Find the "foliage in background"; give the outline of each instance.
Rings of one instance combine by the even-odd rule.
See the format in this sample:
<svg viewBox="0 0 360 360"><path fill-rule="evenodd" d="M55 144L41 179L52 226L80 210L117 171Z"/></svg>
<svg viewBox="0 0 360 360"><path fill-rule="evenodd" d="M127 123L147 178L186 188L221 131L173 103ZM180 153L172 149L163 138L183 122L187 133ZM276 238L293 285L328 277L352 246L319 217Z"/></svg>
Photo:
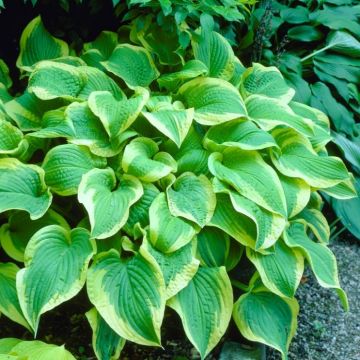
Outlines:
<svg viewBox="0 0 360 360"><path fill-rule="evenodd" d="M246 35L239 40L239 51L243 60L247 55L248 61L260 61L265 64L278 66L289 85L296 89L295 99L299 101L319 109L328 115L331 121L333 141L338 147L341 154L351 167L356 180L357 189L360 190L360 97L359 93L360 75L360 3L356 0L300 1L262 1L260 5L252 14L248 23L243 23L241 35ZM333 208L344 224L356 237L360 238L360 229L358 219L360 215L360 198L349 200L328 199Z"/></svg>
<svg viewBox="0 0 360 360"><path fill-rule="evenodd" d="M269 345L280 351L284 359L296 329L298 305L294 296L307 262L322 286L335 289L347 309L347 299L339 283L335 257L327 246L330 230L321 210L320 190L336 198L352 198L355 194L350 175L340 158L327 155L326 144L331 140L328 119L322 112L293 100L294 93L276 68L256 64L247 70L235 56L229 42L212 28L217 25L207 17L200 28L191 33L191 46L179 56L171 46L174 33L163 30L161 46L152 39L152 27L137 28L135 21L116 32L103 32L77 54L65 42L50 35L38 16L23 31L17 64L28 86L14 98L6 63L1 63L0 122L0 211L6 219L0 230L1 249L15 262L0 263L1 285L0 312L36 333L40 325L41 315L76 296L84 286L94 307L87 314L93 333L94 350L99 360L117 356L126 340L157 347L161 344L160 331L166 306L173 308L180 316L186 335L204 358L220 340L233 317L243 337ZM244 285L235 274L242 272L241 257L247 257L253 265L253 275Z"/></svg>

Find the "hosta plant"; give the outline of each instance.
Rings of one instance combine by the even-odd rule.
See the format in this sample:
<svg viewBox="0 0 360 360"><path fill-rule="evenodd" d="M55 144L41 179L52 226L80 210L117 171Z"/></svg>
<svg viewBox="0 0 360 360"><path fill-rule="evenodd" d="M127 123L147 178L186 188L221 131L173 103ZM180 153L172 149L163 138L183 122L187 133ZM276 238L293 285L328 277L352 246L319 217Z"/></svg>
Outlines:
<svg viewBox="0 0 360 360"><path fill-rule="evenodd" d="M85 287L93 308L86 314L93 332L94 351L99 359L117 358L125 341L132 341L142 345L161 346L161 327L167 306L178 313L188 338L204 359L222 338L232 318L245 338L266 344L280 351L285 360L290 342L295 333L299 308L294 296L306 265L311 268L320 285L336 290L346 309L348 300L339 283L335 257L328 247L329 227L321 211L322 203L318 190L336 198L349 198L355 196L351 175L339 158L327 155L326 144L331 140L328 119L322 112L292 100L294 93L276 68L257 64L245 69L224 37L208 28L192 32L191 46L180 62L172 60L172 48L143 45L136 28L118 34L104 31L78 55L65 43L47 33L39 17L26 27L21 38L17 65L28 85L22 94L13 95L6 65L1 62L0 111L0 207L3 223L0 232L2 251L14 260L0 264L1 283L0 312L37 334L44 313L73 298ZM251 261L252 276L242 283L237 275L243 271L242 256ZM169 60L165 65L160 59L166 55ZM164 32L165 39L174 34Z"/></svg>

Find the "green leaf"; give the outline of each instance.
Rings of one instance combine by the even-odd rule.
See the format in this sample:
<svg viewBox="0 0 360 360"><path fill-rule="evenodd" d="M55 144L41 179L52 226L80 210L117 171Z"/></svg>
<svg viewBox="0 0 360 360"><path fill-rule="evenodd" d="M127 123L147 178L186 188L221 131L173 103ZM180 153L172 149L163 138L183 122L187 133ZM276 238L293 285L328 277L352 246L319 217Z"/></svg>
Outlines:
<svg viewBox="0 0 360 360"><path fill-rule="evenodd" d="M79 202L83 204L87 211L90 219L92 237L100 239L108 238L118 232L125 224L128 218L130 206L140 199L143 194L143 190L140 181L133 176L125 175L120 179L120 183L117 185L115 174L110 167L105 169L93 169L86 173L82 178L79 186L78 195Z"/></svg>
<svg viewBox="0 0 360 360"><path fill-rule="evenodd" d="M45 61L40 63L36 66L29 79L28 90L29 92L35 94L40 100L49 100L59 98L63 98L70 101L73 101L77 99L82 89L86 84L88 78L85 73L79 72L78 68L70 65L51 61Z"/></svg>
<svg viewBox="0 0 360 360"><path fill-rule="evenodd" d="M7 89L11 87L12 85L12 80L9 73L9 70L5 62L1 59L0 60L0 83L2 83L5 87Z"/></svg>
<svg viewBox="0 0 360 360"><path fill-rule="evenodd" d="M97 256L88 272L87 289L89 298L103 318L116 333L126 339L141 344L155 346L160 345L160 330L165 308L165 285L162 273L159 266L151 255L141 247L140 252L130 259L124 260L120 259L117 251L111 250Z"/></svg>
<svg viewBox="0 0 360 360"><path fill-rule="evenodd" d="M305 224L310 228L316 237L319 242L327 244L329 243L330 235L330 227L324 215L319 210L311 208L306 208L298 214L294 219L299 221L303 220Z"/></svg>
<svg viewBox="0 0 360 360"><path fill-rule="evenodd" d="M21 340L20 339L12 338L3 338L1 339L0 340L0 354L6 354L10 352L13 347L17 344L21 342Z"/></svg>
<svg viewBox="0 0 360 360"><path fill-rule="evenodd" d="M89 98L88 103L91 110L97 117L99 117L107 133L110 138L115 138L129 128L136 119L149 98L149 93L146 89L138 88L135 94L135 96L129 99L122 99L118 101L110 92L100 91L92 92Z"/></svg>
<svg viewBox="0 0 360 360"><path fill-rule="evenodd" d="M94 240L90 240L88 231L81 228L77 228L70 231L58 225L49 225L41 229L34 234L27 245L25 252L25 267L18 272L16 282L17 290L21 307L25 317L36 334L37 332L41 315L75 296L82 288L86 279L86 273L89 262L96 250L96 248ZM38 280L40 275L41 281Z"/></svg>
<svg viewBox="0 0 360 360"><path fill-rule="evenodd" d="M269 248L277 241L284 229L286 224L286 219L282 216L262 208L252 201L242 196L238 193L230 189L226 185L215 178L213 181L214 192L219 193L226 193L230 196L231 204L235 210L251 219L255 224L257 233L255 247L251 243L248 247L260 251Z"/></svg>
<svg viewBox="0 0 360 360"><path fill-rule="evenodd" d="M65 144L63 145L59 145L51 149L46 155L42 164L42 167L45 172L45 181L52 191L62 196L68 196L77 194L80 182L83 175L94 168L104 168L106 165L106 160L93 154L85 147L72 144Z"/></svg>
<svg viewBox="0 0 360 360"><path fill-rule="evenodd" d="M213 216L208 226L212 226L221 229L232 237L242 245L247 246L254 248L256 243L257 235L257 231L255 223L248 217L243 214L236 211L233 206L227 195L219 193L217 195L216 208Z"/></svg>
<svg viewBox="0 0 360 360"><path fill-rule="evenodd" d="M214 31L207 31L203 29L199 35L192 37L192 46L195 59L204 63L209 71L208 77L219 78L226 80L230 80L233 75L235 67L234 60L234 53L228 41L220 34Z"/></svg>
<svg viewBox="0 0 360 360"><path fill-rule="evenodd" d="M130 137L134 136L137 133L131 132L126 132L116 138L110 139L104 127L99 118L94 115L86 102L82 103L75 102L68 106L65 112L65 118L66 118L71 129L66 129L65 133L72 132L70 135L64 135L67 137L69 142L79 145L87 146L93 154L104 157L111 157L120 153L123 147L122 143ZM63 132L62 128L64 124L61 123L60 132ZM59 129L59 127L55 125L55 129Z"/></svg>
<svg viewBox="0 0 360 360"><path fill-rule="evenodd" d="M155 65L149 52L143 48L127 44L121 44L116 47L108 60L101 64L109 71L124 80L129 87L132 88L139 86L146 87L150 85L160 74Z"/></svg>
<svg viewBox="0 0 360 360"><path fill-rule="evenodd" d="M279 70L274 67L266 67L260 64L256 63L243 73L240 88L240 92L244 99L254 94L266 96L271 98L275 98L286 104L293 98L295 91L287 85L285 80Z"/></svg>
<svg viewBox="0 0 360 360"><path fill-rule="evenodd" d="M276 151L270 150L271 158L276 168L283 174L289 177L297 177L306 181L310 186L318 188L325 188L333 186L349 178L349 174L343 162L339 158L331 156L318 156L313 149L309 140L302 136L298 133L290 129L277 129L271 132L281 149L281 153Z"/></svg>
<svg viewBox="0 0 360 360"><path fill-rule="evenodd" d="M291 218L301 212L309 202L311 193L311 189L309 185L303 180L298 178L292 178L285 176L281 174L278 174L282 187L283 187L286 200L287 208L288 218Z"/></svg>
<svg viewBox="0 0 360 360"><path fill-rule="evenodd" d="M20 43L20 53L16 64L21 70L32 71L32 67L38 62L44 60L53 59L69 55L69 49L67 44L63 41L54 37L45 29L40 16L38 16L29 23L24 30L21 36Z"/></svg>
<svg viewBox="0 0 360 360"><path fill-rule="evenodd" d="M207 78L196 78L186 83L180 87L178 94L188 108L195 108L194 120L203 125L214 125L226 122L237 118L244 117L247 115L246 109L243 101L237 89L232 85L226 81L221 79Z"/></svg>
<svg viewBox="0 0 360 360"><path fill-rule="evenodd" d="M310 119L304 118L294 113L290 107L280 100L267 97L260 95L252 95L246 99L245 103L250 118L260 126L264 131L269 131L280 125L285 125L298 131L306 136L313 136L313 123Z"/></svg>
<svg viewBox="0 0 360 360"><path fill-rule="evenodd" d="M173 104L168 103L167 105L158 109L154 110L150 112L143 111L142 113L145 117L154 127L173 141L179 148L184 140L191 126L194 115L194 109L183 109L180 105L175 103Z"/></svg>
<svg viewBox="0 0 360 360"><path fill-rule="evenodd" d="M335 288L345 309L348 309L348 302L346 294L341 288L339 283L337 265L335 257L331 250L324 244L314 242L307 236L304 224L297 222L292 222L288 230L284 232L284 238L285 242L289 247L298 248L303 254L309 263L316 278L320 285L325 288Z"/></svg>
<svg viewBox="0 0 360 360"><path fill-rule="evenodd" d="M135 203L131 206L128 219L126 224L124 225L123 230L131 236L135 236L135 227L139 226L144 229L149 223L150 211L150 207L160 192L154 184L150 183L142 183L143 190L144 192L141 198Z"/></svg>
<svg viewBox="0 0 360 360"><path fill-rule="evenodd" d="M311 25L298 25L300 26L295 26L289 29L287 33L287 35L290 39L298 41L307 42L317 41L322 39L324 35L322 31L315 27Z"/></svg>
<svg viewBox="0 0 360 360"><path fill-rule="evenodd" d="M0 161L0 212L16 209L27 211L33 221L43 216L51 204L52 196L49 189L46 185L44 179L45 172L39 167L35 165L25 165L16 159L10 158L2 158Z"/></svg>
<svg viewBox="0 0 360 360"><path fill-rule="evenodd" d="M119 359L121 351L125 344L125 340L115 333L111 328L100 315L94 307L85 314L90 325L92 330L92 343L93 349L96 355L97 359L102 360L114 360Z"/></svg>
<svg viewBox="0 0 360 360"><path fill-rule="evenodd" d="M335 31L328 34L327 41L326 50L330 49L338 53L347 55L356 58L360 55L360 43L357 39L347 32L343 31Z"/></svg>
<svg viewBox="0 0 360 360"><path fill-rule="evenodd" d="M237 119L221 124L210 127L203 140L204 146L206 148L213 151L222 151L229 147L237 147L243 150L258 150L270 147L277 147L276 142L270 134L258 128L253 122L246 120L241 120Z"/></svg>
<svg viewBox="0 0 360 360"><path fill-rule="evenodd" d="M0 298L0 311L6 316L13 321L29 329L30 328L22 313L19 302L18 297L16 290L16 275L19 270L18 266L12 263L0 263L0 285L1 289Z"/></svg>
<svg viewBox="0 0 360 360"><path fill-rule="evenodd" d="M283 20L291 24L297 24L307 22L309 21L309 11L306 7L300 6L295 6L297 7L285 8L280 11L280 15Z"/></svg>
<svg viewBox="0 0 360 360"><path fill-rule="evenodd" d="M9 117L14 120L19 128L24 131L39 130L42 126L42 120L45 113L50 110L61 106L57 100L43 101L38 99L35 95L31 94L26 90L23 94L6 103L5 106L5 110Z"/></svg>
<svg viewBox="0 0 360 360"><path fill-rule="evenodd" d="M201 230L197 236L197 257L200 261L202 266L212 267L216 267L225 266L227 262L228 257L230 248L230 239L229 235L224 232L220 230L215 228L206 227Z"/></svg>
<svg viewBox="0 0 360 360"><path fill-rule="evenodd" d="M201 76L208 74L208 69L206 65L202 62L197 60L190 60L186 63L185 63L182 69L176 72L161 75L157 80L160 87L164 87L170 91L174 91L182 85L185 81Z"/></svg>
<svg viewBox="0 0 360 360"><path fill-rule="evenodd" d="M212 174L220 180L232 186L238 192L245 197L268 210L286 217L286 204L284 192L279 179L275 171L266 163L258 152L254 151L246 151L236 148L228 148L222 153L213 153L209 158L209 167Z"/></svg>
<svg viewBox="0 0 360 360"><path fill-rule="evenodd" d="M75 358L70 352L65 349L64 345L60 346L49 344L39 341L21 341L11 349L11 355L21 356L16 359L37 360L46 360L50 359L67 360L75 360Z"/></svg>
<svg viewBox="0 0 360 360"><path fill-rule="evenodd" d="M108 31L102 31L97 37L94 41L87 43L84 44L83 49L84 51L88 51L92 49L94 49L98 50L104 59L105 59L109 58L118 43L118 34L114 32Z"/></svg>
<svg viewBox="0 0 360 360"><path fill-rule="evenodd" d="M23 144L23 134L18 128L14 126L9 122L0 118L0 154L15 155L20 149Z"/></svg>
<svg viewBox="0 0 360 360"><path fill-rule="evenodd" d="M260 275L263 284L272 292L282 297L293 298L298 287L304 270L304 260L300 251L288 247L282 240L278 240L274 246L274 253L264 255L252 250L248 247L246 250L247 258L254 264Z"/></svg>
<svg viewBox="0 0 360 360"><path fill-rule="evenodd" d="M178 313L182 321L185 332L188 338L200 353L202 360L216 346L225 332L230 321L233 302L233 295L230 280L224 267L212 268L206 268L200 267L197 272L188 285L175 296L168 301L168 305Z"/></svg>
<svg viewBox="0 0 360 360"><path fill-rule="evenodd" d="M157 250L144 238L143 246L154 258L159 265L164 277L166 292L166 300L174 296L185 287L187 286L197 271L199 266L199 261L195 257L195 247L196 243L190 243L173 252L165 254L162 252Z"/></svg>
<svg viewBox="0 0 360 360"><path fill-rule="evenodd" d="M213 215L216 205L216 197L213 191L211 183L205 175L197 176L189 172L184 173L169 185L166 190L166 191L170 213L174 216L178 216L194 222L201 227L203 227L209 222Z"/></svg>
<svg viewBox="0 0 360 360"><path fill-rule="evenodd" d="M136 176L140 180L148 182L154 182L166 176L172 172L175 172L177 166L176 162L169 154L162 152L158 152L159 150L158 146L151 138L139 137L129 143L125 148L122 161L122 167L126 173Z"/></svg>
<svg viewBox="0 0 360 360"><path fill-rule="evenodd" d="M287 359L287 353L291 340L295 334L297 323L297 318L299 307L296 299L290 299L282 298L277 295L270 292L264 287L259 289L242 295L234 305L233 315L235 322L241 333L248 340L262 343L272 347L280 351L283 359Z"/></svg>
<svg viewBox="0 0 360 360"><path fill-rule="evenodd" d="M360 224L358 220L360 212L360 200L358 196L356 198L348 200L343 200L331 199L331 204L336 214L341 220L342 224L355 236L360 240ZM359 177L355 177L355 183L356 191L360 194L360 181Z"/></svg>
<svg viewBox="0 0 360 360"><path fill-rule="evenodd" d="M13 211L9 217L8 223L2 225L0 229L0 234L1 246L8 256L19 262L24 262L24 254L26 246L33 235L42 228L48 225L59 225L68 230L70 230L69 226L63 217L51 209L49 209L42 217L36 220L32 220L27 212L23 211Z"/></svg>
<svg viewBox="0 0 360 360"><path fill-rule="evenodd" d="M149 239L152 245L158 250L164 253L170 253L179 249L189 243L194 237L196 233L194 226L192 226L190 222L171 214L166 197L165 193L160 193L154 200L151 205L149 211L150 230L149 231Z"/></svg>

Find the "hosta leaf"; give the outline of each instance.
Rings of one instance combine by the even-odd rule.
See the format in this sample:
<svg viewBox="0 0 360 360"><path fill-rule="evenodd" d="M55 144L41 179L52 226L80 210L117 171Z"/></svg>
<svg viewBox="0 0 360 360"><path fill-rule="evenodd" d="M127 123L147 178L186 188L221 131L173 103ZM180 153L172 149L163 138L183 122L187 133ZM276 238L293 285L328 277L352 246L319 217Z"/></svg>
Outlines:
<svg viewBox="0 0 360 360"><path fill-rule="evenodd" d="M160 328L163 318L165 307L165 285L162 273L159 266L151 255L150 255L140 247L140 252L130 259L124 260L120 259L117 251L113 250L98 255L88 272L87 291L90 300L104 319L115 332L124 338L140 344L156 346L160 344Z"/></svg>
<svg viewBox="0 0 360 360"><path fill-rule="evenodd" d="M168 141L165 148L177 161L178 168L176 173L181 174L185 172L192 172L197 175L204 174L208 174L208 159L210 152L207 150L205 150L202 144L202 136L195 129L194 124L190 128L188 133L179 150L177 147L172 141Z"/></svg>
<svg viewBox="0 0 360 360"><path fill-rule="evenodd" d="M36 220L32 220L27 212L23 211L16 211L11 214L7 223L1 226L0 231L1 246L8 256L19 262L24 262L24 254L26 246L30 239L37 231L46 226L57 224L68 230L70 230L69 226L63 217L51 209L49 209L42 217Z"/></svg>
<svg viewBox="0 0 360 360"><path fill-rule="evenodd" d="M9 353L14 346L21 342L21 340L20 339L12 338L4 338L0 339L0 354L5 354ZM15 359L17 360L18 358L16 357ZM7 360L6 358L5 360Z"/></svg>
<svg viewBox="0 0 360 360"><path fill-rule="evenodd" d="M139 200L143 193L143 190L140 181L133 177L125 174L121 179L119 185L116 184L116 179L114 171L110 168L105 169L94 169L88 172L83 176L79 186L78 196L79 202L84 205L89 215L91 227L91 233L94 238L103 239L111 236L118 232L125 224L128 218L130 206Z"/></svg>
<svg viewBox="0 0 360 360"><path fill-rule="evenodd" d="M102 360L115 360L119 359L121 351L125 344L125 340L115 333L111 328L100 315L94 307L85 314L90 325L92 330L92 343L93 349L96 355L97 359Z"/></svg>
<svg viewBox="0 0 360 360"><path fill-rule="evenodd" d="M65 349L64 345L60 346L49 344L39 341L21 341L11 349L11 354L18 355L17 359L36 360L46 360L50 359L67 360L75 360L75 358L70 352Z"/></svg>
<svg viewBox="0 0 360 360"><path fill-rule="evenodd" d="M204 142L204 147L213 151L222 151L229 147L237 147L243 150L258 150L270 147L278 147L274 139L269 133L258 128L253 122L246 120L245 121L236 119L219 125L212 126L205 135Z"/></svg>
<svg viewBox="0 0 360 360"><path fill-rule="evenodd" d="M357 197L358 193L354 186L354 179L350 172L349 174L349 178L331 187L322 189L322 192L329 195L335 199L344 200L352 199Z"/></svg>
<svg viewBox="0 0 360 360"><path fill-rule="evenodd" d="M197 60L191 60L184 64L182 69L178 71L173 73L165 74L158 78L157 81L160 86L172 91L176 90L182 83L188 80L195 78L199 76L208 75L208 69L206 65L202 62Z"/></svg>
<svg viewBox="0 0 360 360"><path fill-rule="evenodd" d="M298 178L292 178L285 176L281 174L278 174L282 187L283 187L287 206L288 218L291 218L296 215L303 210L308 203L310 199L311 189L309 185L303 180Z"/></svg>
<svg viewBox="0 0 360 360"><path fill-rule="evenodd" d="M18 152L23 139L23 134L18 128L14 126L9 122L0 118L0 154L9 154L7 155L15 154Z"/></svg>
<svg viewBox="0 0 360 360"><path fill-rule="evenodd" d="M241 117L245 117L247 114L244 103L237 89L232 85L224 80L211 78L198 78L190 81L181 86L178 93L188 108L193 107L195 110L194 119L199 123L205 125L215 125Z"/></svg>
<svg viewBox="0 0 360 360"><path fill-rule="evenodd" d="M162 152L158 152L159 150L158 146L151 138L139 137L132 141L125 148L122 161L122 166L125 172L135 176L142 181L153 182L158 180L166 176L176 170L177 165L174 159L169 154Z"/></svg>
<svg viewBox="0 0 360 360"><path fill-rule="evenodd" d="M156 79L159 75L159 71L157 69L149 52L143 48L127 44L121 44L116 47L108 60L101 64L109 71L123 79L129 87L135 87L139 86L146 87L150 85L152 81Z"/></svg>
<svg viewBox="0 0 360 360"><path fill-rule="evenodd" d="M175 296L168 301L168 305L174 309L179 315L182 321L185 332L188 338L200 353L202 360L216 346L225 332L230 321L233 303L233 295L230 280L224 267L212 268L206 268L200 267L197 272L188 285Z"/></svg>
<svg viewBox="0 0 360 360"><path fill-rule="evenodd" d="M10 88L12 85L12 80L9 74L9 70L5 62L1 59L0 60L0 83L2 83L5 87L6 88Z"/></svg>
<svg viewBox="0 0 360 360"><path fill-rule="evenodd" d="M272 292L282 297L286 297L290 298L294 297L296 290L299 285L304 269L304 258L299 250L288 248L282 240L278 240L274 246L274 253L264 255L252 250L249 248L246 249L247 256L257 269L261 277L263 284Z"/></svg>
<svg viewBox="0 0 360 360"><path fill-rule="evenodd" d="M42 126L42 119L45 113L50 110L61 106L57 100L43 101L38 99L35 95L25 91L23 94L6 103L5 106L5 110L9 117L14 120L19 128L24 131L39 130Z"/></svg>
<svg viewBox="0 0 360 360"><path fill-rule="evenodd" d="M178 109L174 106L170 107L172 108L160 109L158 111L148 112L143 111L142 113L145 117L152 125L169 138L179 147L180 147L188 132L192 123L194 116L194 109Z"/></svg>
<svg viewBox="0 0 360 360"><path fill-rule="evenodd" d="M100 70L89 66L82 66L77 68L79 75L86 78L86 82L78 94L78 98L84 100L88 99L90 94L95 91L107 91L114 95L115 98L119 100L126 97L122 91L113 79Z"/></svg>
<svg viewBox="0 0 360 360"><path fill-rule="evenodd" d="M290 107L280 100L263 96L264 95L252 95L247 98L245 102L249 117L259 125L263 130L268 131L280 125L285 125L296 130L302 134L309 136L313 136L313 124L311 120L300 116L294 113Z"/></svg>
<svg viewBox="0 0 360 360"><path fill-rule="evenodd" d="M238 212L250 218L255 223L257 232L255 247L255 250L259 251L268 248L274 244L280 236L284 229L286 224L286 219L280 215L269 211L257 205L257 204L225 186L226 185L215 178L213 182L213 186L216 193L225 193L229 194L232 206ZM254 248L251 244L249 248Z"/></svg>
<svg viewBox="0 0 360 360"><path fill-rule="evenodd" d="M305 224L310 228L318 240L319 242L327 244L329 243L330 235L330 227L324 215L319 210L311 208L306 208L297 215L295 219L299 221L304 220Z"/></svg>
<svg viewBox="0 0 360 360"><path fill-rule="evenodd" d="M219 228L228 234L236 240L241 244L245 246L249 246L255 249L255 245L257 237L257 230L255 225L253 221L249 218L241 213L237 212L234 208L229 200L229 196L224 194L217 194L216 208L213 217L208 225Z"/></svg>
<svg viewBox="0 0 360 360"><path fill-rule="evenodd" d="M149 230L149 238L150 242L155 248L163 253L169 253L177 250L189 243L194 238L196 231L194 227L187 221L181 218L172 215L169 209L165 193L160 193L153 201L150 207L149 212L150 229Z"/></svg>
<svg viewBox="0 0 360 360"><path fill-rule="evenodd" d="M117 155L122 149L122 142L128 138L134 136L134 132L127 132L113 139L110 139L104 127L98 117L95 116L91 111L87 103L81 103L75 102L68 106L65 112L65 116L70 125L73 135L67 135L69 142L79 145L84 145L88 147L93 154L105 157L111 157Z"/></svg>
<svg viewBox="0 0 360 360"><path fill-rule="evenodd" d="M172 215L181 217L194 222L201 227L203 227L209 222L213 215L216 205L216 197L213 191L211 183L206 176L202 175L197 176L189 172L184 173L168 186L166 190L169 209Z"/></svg>
<svg viewBox="0 0 360 360"><path fill-rule="evenodd" d="M45 171L45 178L46 184L50 187L52 191L62 196L74 195L77 194L79 184L83 175L94 168L104 168L106 165L106 160L93 154L85 147L72 144L65 144L63 145L59 145L53 148L47 153L43 162L42 167Z"/></svg>
<svg viewBox="0 0 360 360"><path fill-rule="evenodd" d="M141 198L135 203L131 206L127 222L123 228L123 230L129 234L130 236L134 236L135 228L136 224L140 225L141 228L145 228L149 224L150 208L151 205L157 196L160 192L154 184L150 183L142 183L143 190L144 192Z"/></svg>
<svg viewBox="0 0 360 360"><path fill-rule="evenodd" d="M320 156L315 153L308 139L302 136L298 133L290 129L278 129L271 132L281 149L281 153L276 151L271 150L271 158L276 168L283 174L289 177L296 177L305 180L310 186L318 188L325 188L333 186L349 178L348 172L343 162L339 158L331 156Z"/></svg>
<svg viewBox="0 0 360 360"><path fill-rule="evenodd" d="M20 43L20 54L17 60L17 66L22 70L31 71L33 65L42 60L53 59L69 55L69 49L67 44L63 41L52 36L45 28L39 15L29 23L24 30L21 36Z"/></svg>
<svg viewBox="0 0 360 360"><path fill-rule="evenodd" d="M23 210L28 212L32 220L35 220L43 216L51 204L52 196L49 189L46 185L44 179L45 172L39 167L35 165L25 165L16 159L10 158L2 158L0 161L0 212L15 209Z"/></svg>
<svg viewBox="0 0 360 360"><path fill-rule="evenodd" d="M220 180L234 187L240 194L259 205L270 211L286 216L286 204L284 192L279 179L274 170L264 161L259 153L255 151L246 151L236 148L228 148L222 153L213 153L209 158L209 167L212 174Z"/></svg>
<svg viewBox="0 0 360 360"><path fill-rule="evenodd" d="M325 288L335 288L340 298L345 309L348 309L348 302L346 294L341 288L339 283L337 265L335 257L331 250L324 244L314 242L308 237L305 231L305 225L298 222L292 222L289 228L284 234L284 240L289 247L298 248L303 254L309 263L316 278L320 285Z"/></svg>
<svg viewBox="0 0 360 360"><path fill-rule="evenodd" d="M228 41L221 35L218 32L205 30L192 38L192 46L195 59L200 61L205 64L209 71L208 76L216 78L220 78L226 80L230 80L233 75L235 66L234 61L234 53Z"/></svg>
<svg viewBox="0 0 360 360"><path fill-rule="evenodd" d="M138 116L147 101L149 97L149 93L146 89L138 88L134 97L129 99L121 99L119 102L110 92L100 91L92 92L88 101L90 109L95 115L99 117L106 131L110 138L114 138L128 129Z"/></svg>
<svg viewBox="0 0 360 360"><path fill-rule="evenodd" d="M77 228L70 231L58 225L49 225L36 232L30 240L25 251L25 267L18 272L16 282L17 290L21 307L25 317L36 334L38 327L41 315L75 296L81 289L85 282L87 269L89 262L96 250L95 244L94 240L90 240L88 231L81 228ZM41 279L39 282L39 275Z"/></svg>
<svg viewBox="0 0 360 360"><path fill-rule="evenodd" d="M327 44L324 50L330 49L338 53L347 55L356 58L360 55L360 43L357 39L347 32L343 31L335 31L331 32L327 38Z"/></svg>
<svg viewBox="0 0 360 360"><path fill-rule="evenodd" d="M37 65L29 78L28 91L36 95L39 99L48 100L59 98L63 98L67 100L73 101L77 99L82 89L86 84L88 78L85 73L79 72L78 68L67 64L48 61L44 61Z"/></svg>
<svg viewBox="0 0 360 360"><path fill-rule="evenodd" d="M200 261L202 266L212 267L216 267L225 266L229 254L230 246L230 239L229 235L224 232L220 230L215 228L206 227L197 234L197 257Z"/></svg>
<svg viewBox="0 0 360 360"><path fill-rule="evenodd" d="M243 73L240 87L240 91L244 99L252 95L256 94L278 99L279 100L286 104L293 98L295 91L287 85L285 80L279 70L274 67L266 67L260 64L256 63Z"/></svg>
<svg viewBox="0 0 360 360"><path fill-rule="evenodd" d="M16 290L16 275L19 270L18 266L12 263L0 263L0 285L1 289L0 296L0 311L6 316L12 320L24 326L30 330L29 326L22 313L19 302Z"/></svg>
<svg viewBox="0 0 360 360"><path fill-rule="evenodd" d="M195 251L194 243L190 243L173 252L166 254L157 250L146 240L144 240L144 247L154 258L159 265L164 277L166 292L166 299L173 297L175 295L185 287L186 287L197 271L199 266L199 261L195 257Z"/></svg>
<svg viewBox="0 0 360 360"><path fill-rule="evenodd" d="M95 49L99 51L105 60L106 59L112 54L112 53L114 49L118 43L118 37L117 33L109 31L102 31L93 42L85 43L83 49L86 51L93 49Z"/></svg>
<svg viewBox="0 0 360 360"><path fill-rule="evenodd" d="M297 318L299 307L296 299L286 299L279 296L268 291L264 288L257 291L247 293L241 296L234 306L233 316L236 324L243 336L247 339L251 341L261 342L278 350L282 353L282 358L286 359L289 345L295 333L297 325Z"/></svg>

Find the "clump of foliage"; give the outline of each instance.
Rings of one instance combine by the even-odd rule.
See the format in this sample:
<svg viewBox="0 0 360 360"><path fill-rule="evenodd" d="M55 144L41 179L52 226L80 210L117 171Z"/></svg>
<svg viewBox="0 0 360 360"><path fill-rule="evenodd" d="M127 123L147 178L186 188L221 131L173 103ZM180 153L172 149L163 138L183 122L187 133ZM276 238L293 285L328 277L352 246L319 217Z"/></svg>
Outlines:
<svg viewBox="0 0 360 360"><path fill-rule="evenodd" d="M331 140L328 119L322 112L293 100L294 93L276 68L255 64L247 70L235 55L228 41L213 29L215 25L209 17L191 36L191 46L179 57L169 45L174 34L165 31L159 36L165 40L160 44L134 25L121 28L119 33L103 32L77 54L64 42L51 36L37 16L25 29L20 42L21 49L17 64L27 85L23 93L13 97L6 64L1 63L0 110L0 208L3 218L0 234L2 250L15 261L0 264L1 283L0 312L37 334L42 314L75 297L85 285L93 307L87 314L93 333L93 348L99 360L118 356L126 340L149 346L161 346L160 332L166 306L173 308L180 317L186 334L203 358L214 348L224 334L232 317L244 338L266 344L280 351L285 360L290 342L296 331L298 304L294 296L307 263L321 285L336 290L346 309L348 300L339 283L335 257L328 247L329 227L321 211L322 203L318 190L340 199L355 196L350 174L339 158L327 155L326 144ZM253 274L246 285L238 280L242 257L247 257L253 266ZM73 358L68 353L57 358Z"/></svg>
<svg viewBox="0 0 360 360"><path fill-rule="evenodd" d="M333 140L350 166L355 176L357 189L360 190L360 140L359 136L360 104L359 88L360 78L360 6L357 0L328 0L324 1L263 1L260 5L251 15L250 21L241 25L248 31L246 35L240 42L241 53L246 48L250 49L248 57L260 61L264 64L278 66L288 84L296 90L295 100L319 109L329 116L331 123ZM356 236L360 239L360 229L358 220L360 213L360 198L350 200L328 199L345 226Z"/></svg>

